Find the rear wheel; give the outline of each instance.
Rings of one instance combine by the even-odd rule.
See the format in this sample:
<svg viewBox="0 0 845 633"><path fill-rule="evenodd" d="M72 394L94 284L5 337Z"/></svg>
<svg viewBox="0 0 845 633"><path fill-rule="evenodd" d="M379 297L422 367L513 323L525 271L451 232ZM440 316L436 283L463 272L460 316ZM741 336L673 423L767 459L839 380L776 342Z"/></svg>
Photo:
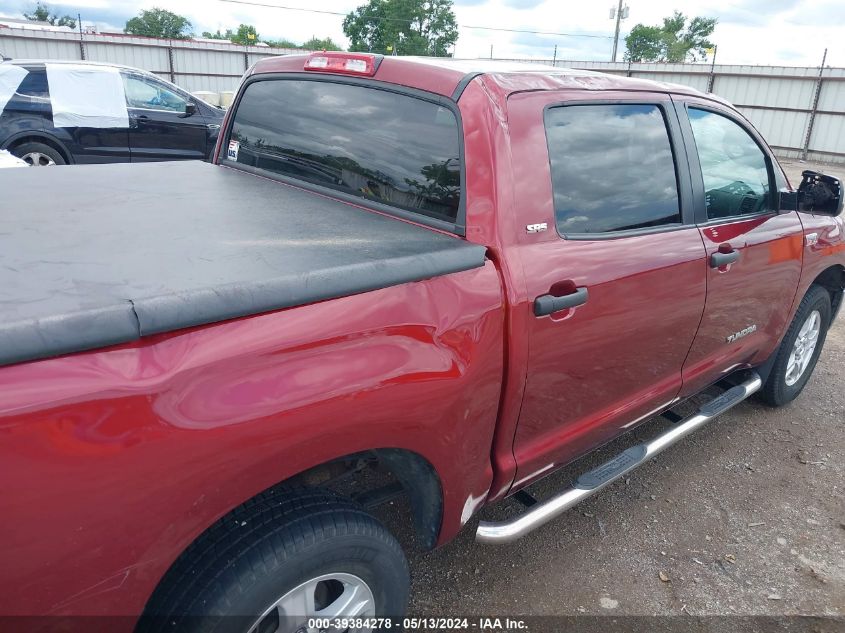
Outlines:
<svg viewBox="0 0 845 633"><path fill-rule="evenodd" d="M409 574L406 559L396 539L371 515L350 500L324 490L268 491L232 512L196 541L176 563L152 598L137 630L146 633L165 631L231 633L280 633L317 630L308 623L315 618L355 618L401 616L405 611L409 589Z"/></svg>
<svg viewBox="0 0 845 633"><path fill-rule="evenodd" d="M811 286L801 303L777 353L776 359L771 372L760 394L762 400L772 406L782 406L792 401L800 394L812 374L824 344L832 313L830 294L821 286Z"/></svg>
<svg viewBox="0 0 845 633"><path fill-rule="evenodd" d="M33 142L29 142L17 146L11 149L10 153L24 160L29 166L38 167L58 165L64 165L66 162L62 155L54 148L43 143Z"/></svg>

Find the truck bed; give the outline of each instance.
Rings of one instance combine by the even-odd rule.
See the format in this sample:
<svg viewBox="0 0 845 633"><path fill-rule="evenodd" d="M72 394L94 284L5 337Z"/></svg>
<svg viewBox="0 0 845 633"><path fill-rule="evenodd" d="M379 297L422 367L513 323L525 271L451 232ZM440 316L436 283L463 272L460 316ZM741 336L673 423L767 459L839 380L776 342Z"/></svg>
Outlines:
<svg viewBox="0 0 845 633"><path fill-rule="evenodd" d="M485 248L316 194L240 171L198 162L118 164L50 168L47 180L40 169L6 170L0 180L0 366L131 341L144 336L363 292L483 266Z"/></svg>

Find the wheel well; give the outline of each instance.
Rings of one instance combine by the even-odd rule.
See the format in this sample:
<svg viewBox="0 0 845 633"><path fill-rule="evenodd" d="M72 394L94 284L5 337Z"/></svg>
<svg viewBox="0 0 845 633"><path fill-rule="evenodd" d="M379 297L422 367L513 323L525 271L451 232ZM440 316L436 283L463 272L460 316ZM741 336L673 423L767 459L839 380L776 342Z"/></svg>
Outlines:
<svg viewBox="0 0 845 633"><path fill-rule="evenodd" d="M831 304L833 309L832 314L836 315L841 305L843 298L843 291L845 291L845 268L841 265L834 265L825 270L815 278L813 284L818 285L826 289L830 295L831 299Z"/></svg>
<svg viewBox="0 0 845 633"><path fill-rule="evenodd" d="M434 468L425 458L409 450L390 448L383 448L345 456L314 467L284 482L296 485L327 487L353 498L370 509L399 496L406 496L410 507L410 521L413 525L418 545L424 549L432 550L437 541L442 520L443 504L441 482Z"/></svg>
<svg viewBox="0 0 845 633"><path fill-rule="evenodd" d="M8 145L7 149L10 150L23 144L35 142L47 145L56 150L63 158L68 165L73 162L70 155L64 146L59 142L48 137L35 135L29 135L16 139Z"/></svg>
<svg viewBox="0 0 845 633"><path fill-rule="evenodd" d="M262 497L302 493L304 488L324 488L350 497L371 510L376 503L363 503L363 500L392 499L397 495L390 493L397 484L401 484L401 492L407 496L410 507L410 519L417 537L417 542L423 549L431 549L435 546L440 528L443 510L442 491L440 480L433 466L423 457L409 450L389 448L366 451L336 458L281 481L246 500L210 525L189 544L175 560L159 582L147 603L147 610L175 567L190 554L197 544L244 508L253 504ZM400 511L398 518L408 520ZM369 473L375 477L365 477Z"/></svg>

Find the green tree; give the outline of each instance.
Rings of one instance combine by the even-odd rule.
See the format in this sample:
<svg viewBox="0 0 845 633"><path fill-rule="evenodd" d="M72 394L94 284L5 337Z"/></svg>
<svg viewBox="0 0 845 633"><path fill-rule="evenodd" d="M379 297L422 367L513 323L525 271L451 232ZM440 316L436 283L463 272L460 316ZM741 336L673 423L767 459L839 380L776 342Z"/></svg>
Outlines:
<svg viewBox="0 0 845 633"><path fill-rule="evenodd" d="M673 16L663 19L663 26L646 26L638 23L626 38L626 47L625 60L633 61L683 62L689 60L695 61L706 56L706 49L714 47L713 43L707 39L713 32L717 23L717 18L694 17L687 23L687 16L675 10Z"/></svg>
<svg viewBox="0 0 845 633"><path fill-rule="evenodd" d="M661 54L661 45L663 33L662 29L657 26L646 26L638 23L631 31L629 35L625 38L626 50L624 57L625 61L655 61L659 59Z"/></svg>
<svg viewBox="0 0 845 633"><path fill-rule="evenodd" d="M192 25L190 21L184 17L160 8L154 8L150 10L142 10L140 14L126 22L124 32L130 34L169 39L188 39L192 35L191 31Z"/></svg>
<svg viewBox="0 0 845 633"><path fill-rule="evenodd" d="M293 42L289 40L285 39L272 40L268 39L269 40L263 40L264 43L271 47L277 48L281 48L294 49L300 48L300 46Z"/></svg>
<svg viewBox="0 0 845 633"><path fill-rule="evenodd" d="M367 51L388 54L447 56L459 35L452 0L370 0L364 5L360 6L345 17L343 24L344 33L351 40L350 51Z"/></svg>
<svg viewBox="0 0 845 633"><path fill-rule="evenodd" d="M308 50L321 51L339 51L343 50L341 46L334 42L329 36L325 38L312 38L302 44L301 48Z"/></svg>
<svg viewBox="0 0 845 633"><path fill-rule="evenodd" d="M52 14L47 7L39 1L32 13L24 13L24 17L31 21L37 21L46 22L55 26L66 26L74 30L77 25L77 20L69 15L60 16L57 14Z"/></svg>
<svg viewBox="0 0 845 633"><path fill-rule="evenodd" d="M258 34L255 27L251 25L240 24L237 30L231 38L230 38L232 42L243 45L253 45L259 43Z"/></svg>
<svg viewBox="0 0 845 633"><path fill-rule="evenodd" d="M207 31L202 33L202 37L219 40L229 41L237 44L246 45L253 45L259 43L259 36L254 26L250 25L240 24L237 30L227 29L224 34L218 29L215 34Z"/></svg>
<svg viewBox="0 0 845 633"><path fill-rule="evenodd" d="M202 34L203 38L219 40L227 41L231 41L231 38L235 36L231 29L227 29L225 33L221 33L219 29L214 33L205 30Z"/></svg>

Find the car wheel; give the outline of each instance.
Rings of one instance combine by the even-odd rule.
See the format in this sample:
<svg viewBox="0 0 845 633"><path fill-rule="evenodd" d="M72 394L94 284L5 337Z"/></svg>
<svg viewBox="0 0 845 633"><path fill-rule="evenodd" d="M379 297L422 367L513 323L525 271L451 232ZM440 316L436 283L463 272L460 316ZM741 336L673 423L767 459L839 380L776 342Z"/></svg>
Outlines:
<svg viewBox="0 0 845 633"><path fill-rule="evenodd" d="M19 145L11 149L10 153L24 160L29 166L36 167L59 165L63 165L67 163L58 151L52 147L42 143L32 142Z"/></svg>
<svg viewBox="0 0 845 633"><path fill-rule="evenodd" d="M780 346L771 372L760 393L761 400L772 406L782 406L792 401L800 394L812 374L822 349L830 322L832 313L830 294L821 286L812 286L801 302L794 318Z"/></svg>
<svg viewBox="0 0 845 633"><path fill-rule="evenodd" d="M314 618L403 616L409 594L409 573L406 559L398 542L379 521L352 501L324 490L279 489L262 494L223 518L193 544L174 565L152 597L138 628L139 633L168 631L230 633L280 633L317 630L308 621Z"/></svg>

